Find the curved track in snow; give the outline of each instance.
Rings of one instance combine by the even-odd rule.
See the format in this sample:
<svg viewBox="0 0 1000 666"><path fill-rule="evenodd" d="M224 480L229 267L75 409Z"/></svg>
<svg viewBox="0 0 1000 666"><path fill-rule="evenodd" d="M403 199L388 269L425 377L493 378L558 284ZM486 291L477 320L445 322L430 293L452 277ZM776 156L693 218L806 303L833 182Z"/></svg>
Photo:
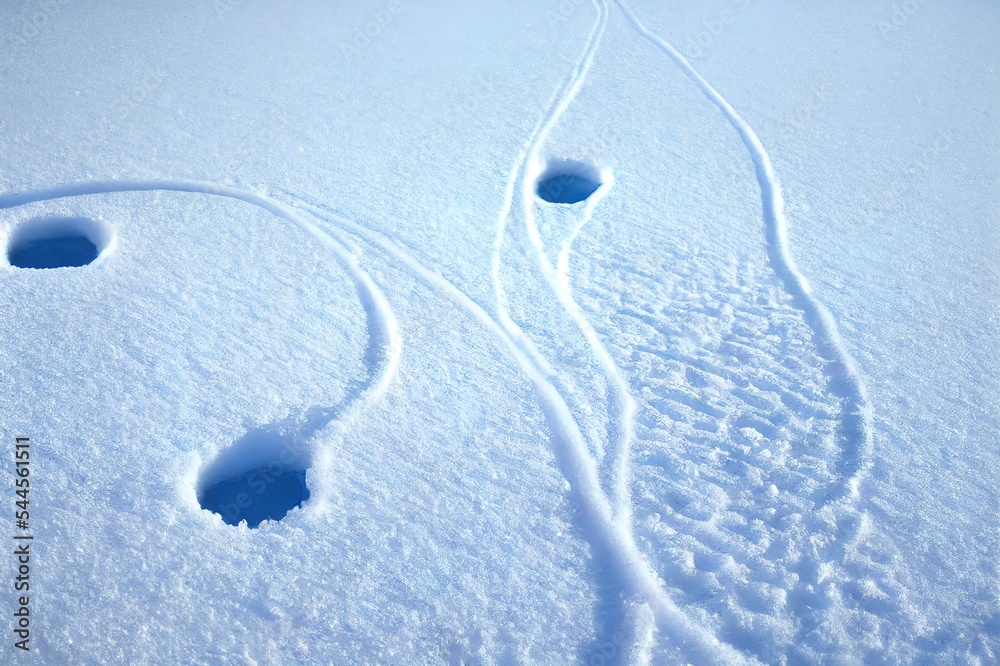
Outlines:
<svg viewBox="0 0 1000 666"><path fill-rule="evenodd" d="M366 316L369 340L364 360L369 374L355 386L344 403L334 407L314 409L310 412L300 434L308 437L335 421L345 425L358 414L365 405L373 402L384 394L398 370L402 349L402 342L397 321L382 290L360 266L354 254L346 245L318 228L285 204L265 196L229 187L204 182L171 179L146 181L102 181L66 185L46 190L0 195L0 211L33 203L81 196L119 193L164 191L215 196L241 201L255 206L306 231L333 252L353 281Z"/></svg>
<svg viewBox="0 0 1000 666"><path fill-rule="evenodd" d="M585 64L578 79L573 81L561 103L549 117L533 140L527 155L521 191L525 227L543 275L564 308L588 342L608 381L610 397L609 440L612 461L611 480L612 484L611 497L617 519L625 530L631 530L631 501L629 487L629 464L637 406L630 392L628 382L573 296L569 279L569 264L573 243L591 219L597 206L614 184L609 178L587 201L580 216L570 235L564 240L555 263L549 257L536 221L534 188L538 176L544 168L541 155L545 142L565 111L581 89L596 52L596 42L594 48L585 54ZM598 42L606 27L608 15L607 5L600 3Z"/></svg>
<svg viewBox="0 0 1000 666"><path fill-rule="evenodd" d="M322 207L306 204L307 211L349 233L353 233L395 258L432 286L440 290L484 325L502 341L530 382L554 438L559 445L556 455L565 476L571 485L572 501L583 509L581 526L597 556L612 565L622 595L648 605L653 615L652 620L662 634L672 639L680 651L696 663L744 663L746 658L689 620L665 593L657 576L645 561L631 536L615 517L612 505L601 487L596 463L587 450L584 438L563 396L546 373L494 316L446 278L425 266L396 242ZM647 636L646 644L638 646L640 651L648 650L653 639L641 613L626 609L621 619L632 635Z"/></svg>
<svg viewBox="0 0 1000 666"><path fill-rule="evenodd" d="M840 464L841 490L832 499L857 497L861 480L869 468L873 442L872 410L863 381L853 359L844 344L834 317L814 294L807 280L797 267L790 251L782 191L768 154L755 132L733 107L691 65L673 46L647 28L638 18L625 0L614 0L636 31L669 57L722 113L739 135L752 160L761 192L764 226L770 262L796 307L801 310L807 323L813 331L821 356L827 361L831 392L839 398L844 408L842 420L844 448Z"/></svg>
<svg viewBox="0 0 1000 666"><path fill-rule="evenodd" d="M548 258L533 218L533 186L540 169L540 152L546 138L583 86L607 23L608 7L604 0L593 0L598 14L584 50L567 80L558 90L513 164L505 191L505 199L498 219L492 266L492 276L496 298L497 319L510 341L535 368L522 365L532 381L558 447L556 452L575 499L583 509L582 518L589 543L597 555L611 567L623 596L648 604L659 632L672 641L685 656L698 662L742 663L747 658L689 619L672 600L632 537L628 495L628 464L631 423L635 408L626 381L559 277L558 270ZM613 395L615 462L613 502L601 485L598 465L564 397L556 387L555 372L511 316L501 276L502 249L519 182L526 219L526 229L546 279L564 307L585 336L608 377Z"/></svg>

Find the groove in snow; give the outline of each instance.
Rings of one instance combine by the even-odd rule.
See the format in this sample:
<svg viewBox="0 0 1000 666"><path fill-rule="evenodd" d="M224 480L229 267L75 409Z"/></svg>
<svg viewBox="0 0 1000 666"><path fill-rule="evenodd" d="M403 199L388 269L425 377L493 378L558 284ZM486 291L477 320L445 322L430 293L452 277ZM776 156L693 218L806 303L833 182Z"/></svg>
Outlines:
<svg viewBox="0 0 1000 666"><path fill-rule="evenodd" d="M833 315L813 293L806 279L796 266L789 247L788 226L780 184L774 172L770 158L755 132L739 114L690 64L682 55L667 42L646 28L633 12L625 0L616 0L618 6L636 31L666 54L722 113L740 136L751 157L761 192L763 215L768 253L771 264L793 302L804 314L804 318L813 331L821 356L828 362L831 379L830 388L845 407L842 421L844 445L844 454L840 463L841 495L851 500L858 498L860 482L869 468L873 444L872 410L863 381L854 361L843 342Z"/></svg>

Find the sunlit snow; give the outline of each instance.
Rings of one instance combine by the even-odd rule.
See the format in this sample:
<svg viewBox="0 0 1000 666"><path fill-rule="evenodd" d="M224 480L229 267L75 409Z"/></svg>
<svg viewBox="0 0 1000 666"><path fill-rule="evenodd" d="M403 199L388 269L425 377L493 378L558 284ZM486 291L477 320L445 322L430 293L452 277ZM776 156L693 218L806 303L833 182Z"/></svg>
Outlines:
<svg viewBox="0 0 1000 666"><path fill-rule="evenodd" d="M1000 6L989 2L754 3L747 0L364 1L89 2L17 0L0 5L0 403L8 532L31 535L30 601L16 597L17 557L1 556L6 608L30 607L30 650L38 663L578 664L997 663L1000 658L1000 355L997 308L1000 297ZM31 438L30 526L15 523L15 437ZM9 631L0 664L24 657Z"/></svg>

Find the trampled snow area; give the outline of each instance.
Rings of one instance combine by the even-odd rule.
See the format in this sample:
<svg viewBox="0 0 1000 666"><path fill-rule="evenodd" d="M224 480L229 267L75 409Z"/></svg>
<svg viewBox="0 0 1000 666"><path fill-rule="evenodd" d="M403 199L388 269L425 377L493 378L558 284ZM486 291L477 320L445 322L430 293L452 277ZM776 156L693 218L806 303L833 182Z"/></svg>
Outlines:
<svg viewBox="0 0 1000 666"><path fill-rule="evenodd" d="M31 535L30 590L14 591L20 568L12 539L3 558L4 663L409 664L1000 663L1000 345L1000 4L914 0L821 3L645 0L270 2L11 0L0 5L0 424L3 428L3 520L10 537ZM30 438L30 519L15 523L18 482L16 437Z"/></svg>

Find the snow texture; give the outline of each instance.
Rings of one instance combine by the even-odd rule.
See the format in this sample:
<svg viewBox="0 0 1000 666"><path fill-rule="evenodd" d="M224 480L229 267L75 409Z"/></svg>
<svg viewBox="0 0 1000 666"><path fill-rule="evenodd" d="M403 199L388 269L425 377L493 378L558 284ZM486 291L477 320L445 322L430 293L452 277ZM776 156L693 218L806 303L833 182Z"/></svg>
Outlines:
<svg viewBox="0 0 1000 666"><path fill-rule="evenodd" d="M325 2L23 3L0 7L0 128L0 380L0 420L9 450L16 436L32 437L33 657L40 663L399 663L490 664L995 663L1000 659L1000 437L996 302L1000 296L999 6L914 2L777 6L740 0L659 3L643 0L483 3ZM3 491L13 498L15 474L5 465Z"/></svg>

